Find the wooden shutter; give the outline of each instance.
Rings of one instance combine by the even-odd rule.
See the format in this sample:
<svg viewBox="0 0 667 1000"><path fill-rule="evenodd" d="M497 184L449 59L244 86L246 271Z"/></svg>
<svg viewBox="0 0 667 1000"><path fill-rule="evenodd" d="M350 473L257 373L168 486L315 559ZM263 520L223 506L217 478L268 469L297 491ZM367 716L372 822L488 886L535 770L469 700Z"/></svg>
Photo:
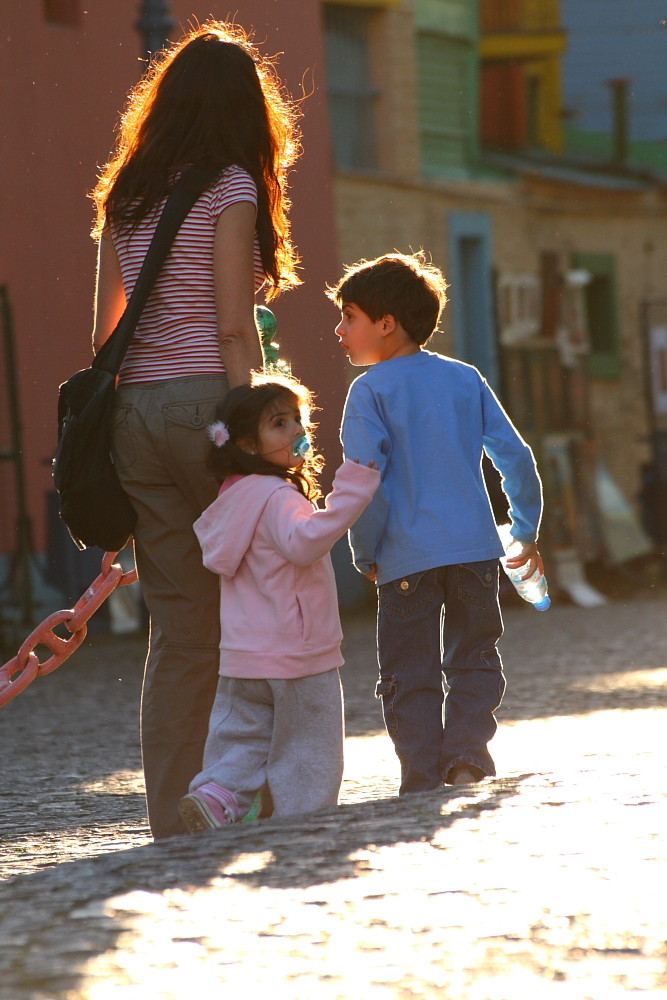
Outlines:
<svg viewBox="0 0 667 1000"><path fill-rule="evenodd" d="M424 174L431 177L466 176L470 163L470 139L473 127L471 83L471 46L467 42L421 31L417 38L418 94L422 168Z"/></svg>

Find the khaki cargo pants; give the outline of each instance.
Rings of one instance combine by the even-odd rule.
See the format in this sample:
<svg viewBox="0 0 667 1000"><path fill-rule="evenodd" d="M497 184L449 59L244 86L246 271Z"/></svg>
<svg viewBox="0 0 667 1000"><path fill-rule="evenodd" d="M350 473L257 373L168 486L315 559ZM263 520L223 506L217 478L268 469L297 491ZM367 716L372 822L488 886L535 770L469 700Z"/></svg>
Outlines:
<svg viewBox="0 0 667 1000"><path fill-rule="evenodd" d="M217 576L203 568L201 551L191 524L216 497L219 485L204 465L211 446L205 429L215 418L215 409L229 390L225 376L196 376L119 387L114 414L112 447L118 475L138 515L134 541L135 555L143 596L150 614L150 632L141 703L141 742L149 822L155 839L187 832L176 810L179 799L187 793L190 781L200 771L212 704L217 686L219 657L219 584Z"/></svg>

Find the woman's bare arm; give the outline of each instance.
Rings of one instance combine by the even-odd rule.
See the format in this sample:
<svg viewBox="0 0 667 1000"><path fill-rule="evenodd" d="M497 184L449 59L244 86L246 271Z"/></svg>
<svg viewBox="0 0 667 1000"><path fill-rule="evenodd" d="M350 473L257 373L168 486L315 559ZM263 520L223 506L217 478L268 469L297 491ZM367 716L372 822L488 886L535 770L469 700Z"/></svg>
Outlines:
<svg viewBox="0 0 667 1000"><path fill-rule="evenodd" d="M230 206L221 214L216 227L214 250L214 267L217 319L221 355L231 387L248 382L250 371L262 369L262 352L254 315L255 293L254 260L254 246L256 215L255 206L249 202L239 202Z"/></svg>
<svg viewBox="0 0 667 1000"><path fill-rule="evenodd" d="M96 353L113 332L126 307L126 300L119 261L109 231L105 229L99 242L94 311L93 350Z"/></svg>

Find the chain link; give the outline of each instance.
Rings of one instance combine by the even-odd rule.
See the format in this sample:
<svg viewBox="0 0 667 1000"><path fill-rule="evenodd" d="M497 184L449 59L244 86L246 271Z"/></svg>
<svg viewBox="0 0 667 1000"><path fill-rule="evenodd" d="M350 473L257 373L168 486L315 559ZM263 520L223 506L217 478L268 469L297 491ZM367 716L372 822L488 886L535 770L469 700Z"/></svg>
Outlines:
<svg viewBox="0 0 667 1000"><path fill-rule="evenodd" d="M76 603L73 609L54 612L35 628L23 643L16 656L0 667L0 706L5 705L20 693L38 676L49 674L59 666L81 645L87 634L87 622L117 586L129 585L137 580L136 568L124 573L120 564L114 562L118 552L106 552L102 561L101 572ZM46 646L52 655L41 663L35 650L38 645ZM71 634L67 639L57 635L53 629L63 624Z"/></svg>

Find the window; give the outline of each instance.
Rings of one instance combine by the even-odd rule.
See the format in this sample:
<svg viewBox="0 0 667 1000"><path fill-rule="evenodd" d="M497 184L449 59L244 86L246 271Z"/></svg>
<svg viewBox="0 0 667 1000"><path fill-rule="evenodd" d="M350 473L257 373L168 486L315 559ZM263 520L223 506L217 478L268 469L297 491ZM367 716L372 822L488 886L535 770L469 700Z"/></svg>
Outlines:
<svg viewBox="0 0 667 1000"><path fill-rule="evenodd" d="M572 259L573 267L589 272L590 279L583 289L590 347L589 368L591 376L602 378L616 378L620 376L621 368L616 292L615 261L613 255L593 253L575 253Z"/></svg>
<svg viewBox="0 0 667 1000"><path fill-rule="evenodd" d="M331 4L326 4L325 10L326 54L330 118L336 165L343 169L373 169L377 167L376 124L376 104L378 93L374 87L371 60L371 31L374 12L368 8Z"/></svg>
<svg viewBox="0 0 667 1000"><path fill-rule="evenodd" d="M472 81L472 47L468 41L420 30L417 38L418 94L422 167L424 175L432 177L464 176L468 173L472 158L472 142L477 130L473 109L475 102Z"/></svg>
<svg viewBox="0 0 667 1000"><path fill-rule="evenodd" d="M43 4L45 20L48 22L72 26L77 26L80 22L81 17L80 4L80 0L44 0Z"/></svg>
<svg viewBox="0 0 667 1000"><path fill-rule="evenodd" d="M483 145L495 149L521 150L526 146L528 135L523 67L519 60L504 60L484 62L481 72L481 137Z"/></svg>
<svg viewBox="0 0 667 1000"><path fill-rule="evenodd" d="M511 274L505 273L500 276L497 283L499 334L500 343L507 346L540 335L541 288L538 274Z"/></svg>

